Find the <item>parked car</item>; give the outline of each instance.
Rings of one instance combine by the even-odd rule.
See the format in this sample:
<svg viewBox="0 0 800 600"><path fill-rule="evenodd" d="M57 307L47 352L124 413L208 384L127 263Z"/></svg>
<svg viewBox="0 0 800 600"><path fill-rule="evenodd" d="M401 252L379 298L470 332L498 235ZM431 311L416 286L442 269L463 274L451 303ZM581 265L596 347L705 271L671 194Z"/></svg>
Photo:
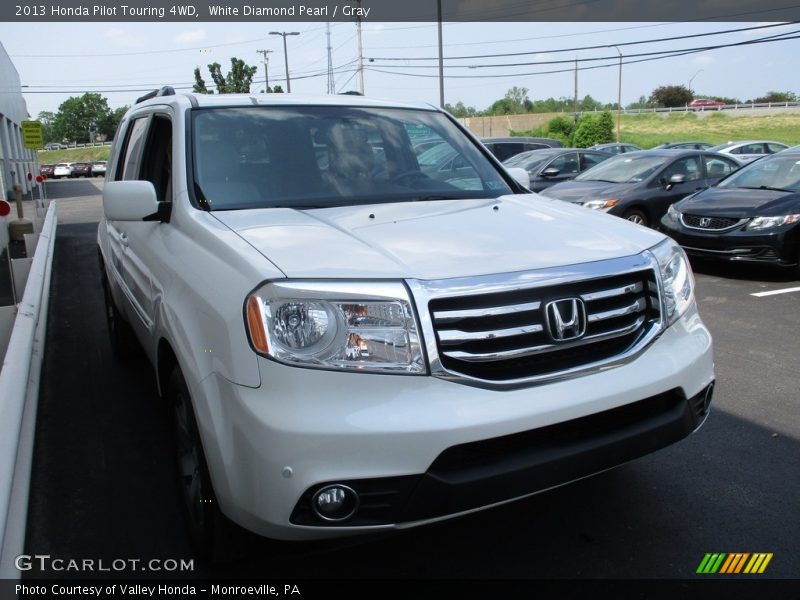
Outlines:
<svg viewBox="0 0 800 600"><path fill-rule="evenodd" d="M623 143L605 143L603 144L597 144L588 148L590 149L599 151L614 155L640 151L643 149L635 144Z"/></svg>
<svg viewBox="0 0 800 600"><path fill-rule="evenodd" d="M58 179L64 177L73 177L73 168L72 163L59 163L54 166L53 177L54 179Z"/></svg>
<svg viewBox="0 0 800 600"><path fill-rule="evenodd" d="M651 149L691 149L704 150L709 149L714 145L707 142L685 141L687 142L671 142L660 144Z"/></svg>
<svg viewBox="0 0 800 600"><path fill-rule="evenodd" d="M480 140L492 154L502 162L515 155L531 150L556 147L557 148L564 146L561 142L555 139L539 137L485 137Z"/></svg>
<svg viewBox="0 0 800 600"><path fill-rule="evenodd" d="M529 189L535 192L539 192L557 183L572 179L580 173L598 164L612 156L606 153L586 149L568 148L549 148L525 152L508 159L503 163L507 168L516 167L525 169L529 175Z"/></svg>
<svg viewBox="0 0 800 600"><path fill-rule="evenodd" d="M709 148L709 151L729 155L737 160L740 164L744 164L756 159L762 158L767 155L783 151L789 147L787 145L779 142L766 140L751 140L747 141L732 141Z"/></svg>
<svg viewBox="0 0 800 600"><path fill-rule="evenodd" d="M46 176L48 178L54 178L54 173L55 165L51 164L44 164L40 166L40 175Z"/></svg>
<svg viewBox="0 0 800 600"><path fill-rule="evenodd" d="M73 168L72 177L91 177L91 163L85 162L73 162Z"/></svg>
<svg viewBox="0 0 800 600"><path fill-rule="evenodd" d="M720 101L709 99L703 98L693 100L689 103L689 107L694 108L699 108L703 109L708 108L717 108L721 107L725 105L725 103Z"/></svg>
<svg viewBox="0 0 800 600"><path fill-rule="evenodd" d="M558 184L544 190L544 195L615 215L641 225L656 226L671 204L694 192L709 186L739 168L739 164L730 157L703 151L689 150L647 150L612 157L578 176L573 180Z"/></svg>
<svg viewBox="0 0 800 600"><path fill-rule="evenodd" d="M536 493L624 463L682 439L706 421L714 385L712 338L697 312L691 270L682 250L664 234L528 194L524 169L502 169L460 124L436 107L373 100L359 96L317 97L271 94L255 103L250 95L178 94L168 87L140 99L123 117L110 159L97 238L111 347L121 357L141 343L173 419L176 477L189 530L200 550L224 558L227 544L236 545L235 524L270 538L300 540L389 531L433 522ZM421 171L408 131L430 130L459 152L479 185L467 190ZM378 138L387 161L382 166L355 141ZM315 144L324 145L328 160L320 162Z"/></svg>
<svg viewBox="0 0 800 600"><path fill-rule="evenodd" d="M65 147L63 144L54 142L50 142L50 143L45 144L44 149L48 151L57 150L63 149Z"/></svg>
<svg viewBox="0 0 800 600"><path fill-rule="evenodd" d="M716 185L686 198L672 206L661 221L662 229L682 245L688 255L725 261L767 263L795 269L800 278L800 151L784 151L746 165Z"/></svg>
<svg viewBox="0 0 800 600"><path fill-rule="evenodd" d="M96 161L91 164L91 174L93 177L98 176L102 177L105 176L106 172L107 161Z"/></svg>

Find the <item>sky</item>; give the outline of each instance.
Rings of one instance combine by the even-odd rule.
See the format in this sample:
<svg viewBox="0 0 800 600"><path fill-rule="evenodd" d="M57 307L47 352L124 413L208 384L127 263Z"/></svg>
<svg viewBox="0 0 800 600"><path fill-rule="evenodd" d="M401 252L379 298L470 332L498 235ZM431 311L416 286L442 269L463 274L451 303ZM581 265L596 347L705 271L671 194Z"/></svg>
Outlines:
<svg viewBox="0 0 800 600"><path fill-rule="evenodd" d="M617 102L620 51L623 55L622 104L632 103L661 85L691 85L697 96L715 95L748 100L772 90L800 93L800 73L795 62L800 50L800 39L710 50L636 64L630 55L741 42L800 30L800 24L661 42L651 40L764 25L760 23L548 23L527 22L521 23L444 23L445 101L484 109L514 86L527 88L531 100L574 96L575 82L574 60L603 59L580 63L580 67L602 66L578 71L578 96L590 95L601 102ZM298 31L300 35L287 37L289 67L293 93L326 94L327 44L325 23L280 23L258 22L232 23L131 23L66 23L4 22L0 24L0 40L19 73L29 114L35 118L40 111L55 111L66 98L94 90L107 98L111 109L132 104L143 92L166 85L191 90L194 68L199 66L207 84L211 81L205 65L219 61L226 73L232 56L258 66L251 92L264 89L264 69L260 49L269 50L269 83L285 86L283 41L279 35L269 35L269 31ZM364 23L362 29L365 95L399 101L439 102L437 60L410 60L437 57L437 27L435 23ZM355 23L331 23L331 46L337 92L356 89L355 60L358 55ZM516 56L458 59L448 57L481 56L500 53L528 53ZM501 63L539 63L561 60L565 63L497 67ZM619 46L641 40L649 43ZM407 73L429 75L421 78Z"/></svg>

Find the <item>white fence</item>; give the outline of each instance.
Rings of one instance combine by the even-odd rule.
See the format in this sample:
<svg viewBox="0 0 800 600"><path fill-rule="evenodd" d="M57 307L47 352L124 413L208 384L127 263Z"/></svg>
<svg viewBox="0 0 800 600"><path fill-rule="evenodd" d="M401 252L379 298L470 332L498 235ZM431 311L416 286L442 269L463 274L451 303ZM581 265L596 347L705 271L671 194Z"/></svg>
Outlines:
<svg viewBox="0 0 800 600"><path fill-rule="evenodd" d="M21 301L13 308L16 313L7 347L5 355L0 373L0 579L19 579L19 574L14 565L15 557L22 553L25 537L30 479L41 367L44 349L52 263L57 221L55 204L51 204L42 223L35 250L27 275L27 281L16 287L24 290Z"/></svg>

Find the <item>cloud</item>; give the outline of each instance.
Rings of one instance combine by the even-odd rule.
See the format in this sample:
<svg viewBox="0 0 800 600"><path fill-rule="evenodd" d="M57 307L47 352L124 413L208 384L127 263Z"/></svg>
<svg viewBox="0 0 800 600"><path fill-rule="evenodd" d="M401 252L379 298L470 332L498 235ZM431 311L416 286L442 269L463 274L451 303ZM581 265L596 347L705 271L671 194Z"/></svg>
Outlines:
<svg viewBox="0 0 800 600"><path fill-rule="evenodd" d="M143 46L143 41L125 30L120 28L112 28L105 31L102 36L113 44L123 47L138 47Z"/></svg>
<svg viewBox="0 0 800 600"><path fill-rule="evenodd" d="M187 44L196 43L205 40L207 37L206 31L202 29L198 30L192 31L186 31L178 35L174 40L176 44Z"/></svg>

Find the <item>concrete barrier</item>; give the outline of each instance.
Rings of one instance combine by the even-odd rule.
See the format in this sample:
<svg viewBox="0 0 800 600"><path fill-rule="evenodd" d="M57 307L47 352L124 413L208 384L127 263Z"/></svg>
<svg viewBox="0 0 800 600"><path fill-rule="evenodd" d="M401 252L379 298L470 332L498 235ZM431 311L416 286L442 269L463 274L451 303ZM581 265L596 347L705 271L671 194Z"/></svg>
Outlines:
<svg viewBox="0 0 800 600"><path fill-rule="evenodd" d="M44 349L51 274L57 220L56 205L52 204L48 209L29 270L21 301L16 307L16 315L0 373L0 579L19 579L20 575L14 564L15 558L23 551L26 527L29 489L41 367Z"/></svg>

